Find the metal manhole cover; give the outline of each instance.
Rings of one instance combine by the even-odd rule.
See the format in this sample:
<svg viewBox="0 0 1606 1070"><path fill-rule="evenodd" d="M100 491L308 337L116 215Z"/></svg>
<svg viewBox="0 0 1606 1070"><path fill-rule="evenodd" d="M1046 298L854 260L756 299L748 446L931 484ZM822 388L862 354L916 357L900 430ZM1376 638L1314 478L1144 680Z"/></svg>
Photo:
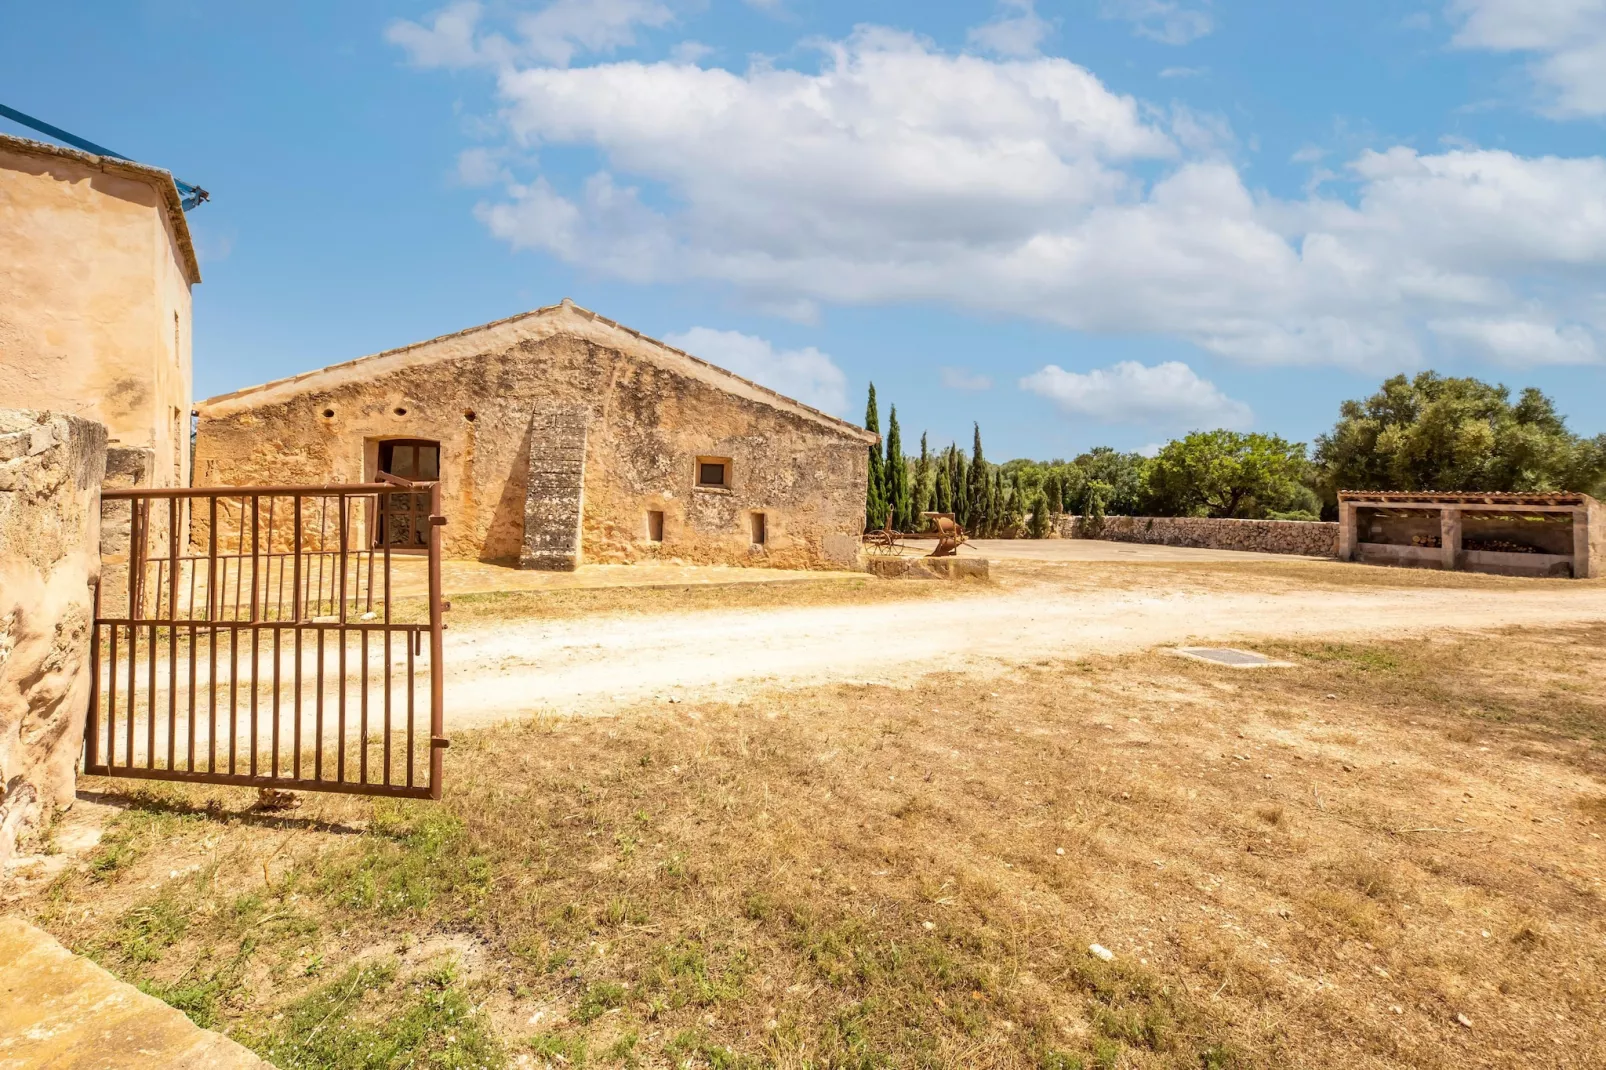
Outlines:
<svg viewBox="0 0 1606 1070"><path fill-rule="evenodd" d="M1232 648L1185 647L1176 649L1175 653L1181 656L1236 668L1292 667L1292 663L1274 660L1258 653Z"/></svg>

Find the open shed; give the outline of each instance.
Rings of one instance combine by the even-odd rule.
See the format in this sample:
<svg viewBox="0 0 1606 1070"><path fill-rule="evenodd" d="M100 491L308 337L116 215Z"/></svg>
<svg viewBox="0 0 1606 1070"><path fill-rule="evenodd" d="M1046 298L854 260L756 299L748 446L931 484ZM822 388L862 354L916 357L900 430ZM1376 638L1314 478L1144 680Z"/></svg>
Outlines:
<svg viewBox="0 0 1606 1070"><path fill-rule="evenodd" d="M1339 495L1340 530L1338 558L1368 563L1525 576L1567 576L1590 579L1598 575L1605 550L1600 503L1588 495L1571 493L1460 493L1341 491Z"/></svg>

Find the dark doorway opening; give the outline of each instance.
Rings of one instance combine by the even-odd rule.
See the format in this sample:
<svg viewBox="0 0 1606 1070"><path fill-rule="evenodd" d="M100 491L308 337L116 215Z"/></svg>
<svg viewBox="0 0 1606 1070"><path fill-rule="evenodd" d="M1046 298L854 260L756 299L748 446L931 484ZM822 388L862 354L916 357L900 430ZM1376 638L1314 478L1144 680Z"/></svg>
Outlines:
<svg viewBox="0 0 1606 1070"><path fill-rule="evenodd" d="M427 491L402 492L384 493L376 528L376 546L388 546L394 549L422 549L428 546L430 496ZM379 444L378 471L415 482L434 482L440 479L440 445L436 441L412 439L385 440Z"/></svg>

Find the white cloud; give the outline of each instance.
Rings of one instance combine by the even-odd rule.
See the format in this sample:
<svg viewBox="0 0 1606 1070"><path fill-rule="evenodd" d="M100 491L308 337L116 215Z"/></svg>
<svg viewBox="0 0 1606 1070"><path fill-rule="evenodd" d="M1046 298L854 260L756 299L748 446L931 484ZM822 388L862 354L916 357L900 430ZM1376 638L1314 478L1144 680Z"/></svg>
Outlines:
<svg viewBox="0 0 1606 1070"><path fill-rule="evenodd" d="M964 369L951 367L941 367L940 372L940 382L945 388L972 392L989 390L994 383L990 377L977 373L972 373Z"/></svg>
<svg viewBox="0 0 1606 1070"><path fill-rule="evenodd" d="M1243 428L1249 425L1253 417L1249 406L1227 396L1212 383L1199 377L1187 364L1171 361L1150 367L1135 361L1122 361L1106 369L1096 369L1086 373L1070 372L1052 364L1020 380L1021 388L1051 400L1067 415L1090 418L1105 423L1138 423L1170 429L1189 430L1220 427Z"/></svg>
<svg viewBox="0 0 1606 1070"><path fill-rule="evenodd" d="M395 20L385 31L386 40L404 49L413 65L427 68L438 67L456 68L474 66L484 61L476 39L476 28L482 12L481 4L465 0L436 12L428 27L406 20Z"/></svg>
<svg viewBox="0 0 1606 1070"><path fill-rule="evenodd" d="M1538 364L1578 365L1597 363L1601 357L1593 334L1578 325L1559 325L1541 320L1514 318L1496 319L1466 319L1431 322L1429 328L1441 336L1458 341L1496 363L1518 366Z"/></svg>
<svg viewBox="0 0 1606 1070"><path fill-rule="evenodd" d="M846 376L829 356L812 347L777 351L768 340L734 331L726 331L697 326L683 333L667 335L664 339L668 344L783 394L828 413L840 415L847 409Z"/></svg>
<svg viewBox="0 0 1606 1070"><path fill-rule="evenodd" d="M819 70L787 70L760 63L743 72L673 63L608 62L577 68L509 65L498 74L510 160L547 145L587 147L604 162L583 182L558 184L544 174L505 181L476 211L491 232L516 248L540 250L597 273L644 283L699 280L729 284L752 306L808 321L825 305L936 302L1088 330L1173 336L1237 360L1264 363L1329 363L1383 372L1457 356L1522 363L1580 360L1600 350L1606 319L1606 159L1533 157L1470 148L1426 154L1397 147L1324 168L1303 199L1278 199L1251 190L1221 147L1232 143L1225 123L1175 108L1166 113L1111 91L1089 72L1059 57L1001 61L942 52L923 39L870 27L825 46ZM1465 324L1548 326L1554 337L1506 328L1476 331Z"/></svg>
<svg viewBox="0 0 1606 1070"><path fill-rule="evenodd" d="M1204 67L1195 67L1173 66L1162 69L1159 73L1159 77L1163 79L1170 79L1200 77L1209 73L1209 69Z"/></svg>
<svg viewBox="0 0 1606 1070"><path fill-rule="evenodd" d="M680 63L695 64L715 53L718 49L703 43L691 40L678 42L671 50L671 58Z"/></svg>
<svg viewBox="0 0 1606 1070"><path fill-rule="evenodd" d="M1207 11L1185 6L1177 0L1104 0L1101 11L1104 18L1129 21L1137 34L1168 45L1183 45L1208 34L1214 29L1214 20Z"/></svg>
<svg viewBox="0 0 1606 1070"><path fill-rule="evenodd" d="M1037 56L1042 41L1054 30L1051 24L1036 13L1034 0L999 0L1000 14L993 21L969 30L967 39L974 46L1002 56L1015 57Z"/></svg>
<svg viewBox="0 0 1606 1070"><path fill-rule="evenodd" d="M1450 0L1446 15L1458 26L1451 43L1460 48L1533 54L1530 73L1543 92L1542 109L1558 117L1597 116L1606 114L1606 3L1601 0Z"/></svg>
<svg viewBox="0 0 1606 1070"><path fill-rule="evenodd" d="M484 187L511 181L511 175L503 164L503 153L499 150L482 147L475 147L460 152L457 163L457 176L460 183L469 187Z"/></svg>
<svg viewBox="0 0 1606 1070"><path fill-rule="evenodd" d="M483 6L471 0L461 0L435 13L427 26L407 20L396 20L386 29L386 39L404 49L415 66L458 68L476 66L505 67L525 59L564 66L581 53L604 53L636 44L636 27L660 28L674 21L673 11L660 0L552 0L537 10L514 17L514 36L481 29Z"/></svg>

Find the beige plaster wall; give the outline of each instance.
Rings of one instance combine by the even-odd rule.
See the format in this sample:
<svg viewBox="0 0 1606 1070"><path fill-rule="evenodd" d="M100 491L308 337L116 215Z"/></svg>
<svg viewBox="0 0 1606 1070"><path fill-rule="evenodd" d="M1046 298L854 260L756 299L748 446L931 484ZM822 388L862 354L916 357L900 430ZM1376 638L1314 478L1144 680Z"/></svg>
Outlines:
<svg viewBox="0 0 1606 1070"><path fill-rule="evenodd" d="M374 475L378 442L386 438L421 438L441 441L448 556L512 562L522 548L532 412L577 405L589 410L582 525L582 560L594 564L669 557L693 562L825 567L827 536L862 531L867 465L865 432L827 426L797 405L769 404L758 390L722 388L718 376L695 367L665 367L626 338L614 344L577 321L568 329L519 332L477 331L406 360L380 357L240 397L214 399L198 406L197 483L223 485L367 480ZM698 456L730 457L733 477L729 491L694 488ZM769 545L759 554L751 550L751 513L766 513ZM665 513L663 544L647 539L647 511Z"/></svg>
<svg viewBox="0 0 1606 1070"><path fill-rule="evenodd" d="M0 400L17 407L67 413L104 424L113 446L150 449L155 453L154 485L187 483L192 373L190 286L198 278L186 234L176 229L166 174L77 153L49 151L21 139L0 138Z"/></svg>
<svg viewBox="0 0 1606 1070"><path fill-rule="evenodd" d="M99 575L99 487L104 474L106 435L100 425L61 414L0 409L0 812L0 859L9 851L17 829L54 805L69 805L74 795L74 767L82 742L89 690L88 650L93 619L92 587Z"/></svg>

